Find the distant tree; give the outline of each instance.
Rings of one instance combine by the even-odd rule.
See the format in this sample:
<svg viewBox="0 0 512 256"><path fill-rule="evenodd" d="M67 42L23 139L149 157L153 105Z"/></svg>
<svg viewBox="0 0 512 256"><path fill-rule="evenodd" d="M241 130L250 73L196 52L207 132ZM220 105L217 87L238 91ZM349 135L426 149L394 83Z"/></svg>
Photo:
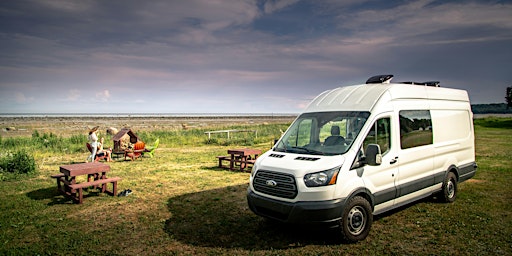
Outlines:
<svg viewBox="0 0 512 256"><path fill-rule="evenodd" d="M507 87L506 92L506 97L505 97L507 104L507 110L510 107L512 107L512 87Z"/></svg>

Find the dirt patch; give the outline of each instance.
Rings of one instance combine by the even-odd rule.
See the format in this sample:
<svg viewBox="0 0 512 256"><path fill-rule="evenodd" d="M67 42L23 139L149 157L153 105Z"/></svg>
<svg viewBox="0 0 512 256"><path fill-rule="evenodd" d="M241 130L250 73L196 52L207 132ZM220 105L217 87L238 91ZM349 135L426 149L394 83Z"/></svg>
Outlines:
<svg viewBox="0 0 512 256"><path fill-rule="evenodd" d="M486 182L484 180L470 179L465 182L472 183L481 183Z"/></svg>

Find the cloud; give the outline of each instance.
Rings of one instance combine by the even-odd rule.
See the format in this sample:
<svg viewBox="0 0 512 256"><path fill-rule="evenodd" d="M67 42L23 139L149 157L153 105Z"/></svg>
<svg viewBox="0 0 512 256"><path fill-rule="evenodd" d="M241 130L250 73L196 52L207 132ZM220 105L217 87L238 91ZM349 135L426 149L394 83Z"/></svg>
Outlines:
<svg viewBox="0 0 512 256"><path fill-rule="evenodd" d="M263 9L265 14L269 14L277 11L287 7L294 4L298 2L300 0L269 0L265 2L264 5Z"/></svg>
<svg viewBox="0 0 512 256"><path fill-rule="evenodd" d="M108 102L111 96L110 97L110 93L109 90L104 90L100 92L97 92L96 95L96 100L100 102Z"/></svg>
<svg viewBox="0 0 512 256"><path fill-rule="evenodd" d="M16 92L14 97L16 102L22 104L24 104L32 102L35 99L32 97L26 97L24 93L22 92Z"/></svg>
<svg viewBox="0 0 512 256"><path fill-rule="evenodd" d="M38 0L36 2L53 9L68 12L72 12L76 13L86 11L91 7L92 2L84 0L85 1L78 1L58 0Z"/></svg>
<svg viewBox="0 0 512 256"><path fill-rule="evenodd" d="M512 40L512 21L510 14L512 10L512 4L494 4L475 2L440 2L433 0L419 0L407 2L403 5L398 5L387 8L379 6L371 6L359 12L347 13L338 16L338 26L342 29L347 29L353 32L350 41L365 44L373 42L372 38L388 38L388 44L409 46L442 43L480 42L485 41Z"/></svg>
<svg viewBox="0 0 512 256"><path fill-rule="evenodd" d="M76 101L80 98L81 94L80 90L76 89L72 89L70 90L69 90L66 100L69 101Z"/></svg>
<svg viewBox="0 0 512 256"><path fill-rule="evenodd" d="M0 24L0 96L6 98L19 90L18 102L34 102L34 109L46 98L58 97L63 105L72 101L77 105L111 102L109 108L121 105L123 98L138 99L153 112L155 104L161 104L166 111L188 111L179 104L164 108L178 99L195 108L199 104L191 104L191 99L207 98L216 93L232 100L209 103L201 108L232 111L234 105L254 100L250 107L266 110L279 109L275 102L287 102L287 108L303 108L305 99L338 85L362 82L370 76L384 72L407 76L413 80L419 78L459 81L459 88L474 88L485 84L510 85L508 68L512 55L509 50L512 37L512 5L506 2L418 0L414 1L334 0L310 1L282 0L204 0L177 1L155 0L142 4L137 1L107 1L87 0L71 2L63 0L19 0L2 3L2 17L6 22ZM503 100L502 93L486 88L486 90L472 90L477 96L487 94L486 99ZM278 99L266 98L267 94L284 96ZM25 95L37 95L37 100ZM479 73L470 78L466 75Z"/></svg>

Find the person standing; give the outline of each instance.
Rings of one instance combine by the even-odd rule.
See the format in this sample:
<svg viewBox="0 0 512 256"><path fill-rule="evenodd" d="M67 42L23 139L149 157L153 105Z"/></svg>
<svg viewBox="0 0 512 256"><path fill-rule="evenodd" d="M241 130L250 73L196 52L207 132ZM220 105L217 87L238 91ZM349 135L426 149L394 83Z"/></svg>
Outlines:
<svg viewBox="0 0 512 256"><path fill-rule="evenodd" d="M94 126L89 132L88 139L92 150L91 155L87 158L86 162L94 162L97 150L98 142L98 138L96 134L97 129L98 131L99 126Z"/></svg>

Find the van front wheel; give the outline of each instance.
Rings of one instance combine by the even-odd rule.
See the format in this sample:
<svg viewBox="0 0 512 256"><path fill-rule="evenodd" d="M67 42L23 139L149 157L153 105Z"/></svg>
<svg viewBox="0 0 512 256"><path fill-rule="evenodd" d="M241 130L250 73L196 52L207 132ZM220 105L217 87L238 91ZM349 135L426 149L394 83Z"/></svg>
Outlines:
<svg viewBox="0 0 512 256"><path fill-rule="evenodd" d="M457 193L457 180L455 175L453 172L449 172L443 184L442 190L439 196L439 198L442 202L451 203L455 201Z"/></svg>
<svg viewBox="0 0 512 256"><path fill-rule="evenodd" d="M373 216L369 202L364 198L359 196L355 196L349 200L343 211L342 217L340 225L342 235L344 239L350 242L356 242L365 239L369 233L373 220Z"/></svg>

